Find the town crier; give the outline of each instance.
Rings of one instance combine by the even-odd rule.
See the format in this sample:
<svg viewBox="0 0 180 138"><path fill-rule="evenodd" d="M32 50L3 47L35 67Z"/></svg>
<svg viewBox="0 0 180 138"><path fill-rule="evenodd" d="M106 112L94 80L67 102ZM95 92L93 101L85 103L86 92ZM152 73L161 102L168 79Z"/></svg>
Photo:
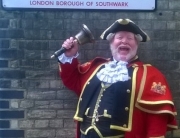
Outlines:
<svg viewBox="0 0 180 138"><path fill-rule="evenodd" d="M141 62L137 54L138 47L140 42L146 42L151 39L142 29L129 19L118 19L102 33L101 38L109 42L112 55L109 59L106 59L101 57L97 57L86 63L80 64L78 60L78 42L72 37L64 41L62 47L67 48L66 52L58 57L59 61L59 70L60 76L65 86L74 91L79 96L79 100L77 104L77 108L74 117L77 122L77 138L165 138L166 132L169 130L177 129L177 125L175 117L177 113L175 109L170 89L164 76L158 69L151 65Z"/></svg>

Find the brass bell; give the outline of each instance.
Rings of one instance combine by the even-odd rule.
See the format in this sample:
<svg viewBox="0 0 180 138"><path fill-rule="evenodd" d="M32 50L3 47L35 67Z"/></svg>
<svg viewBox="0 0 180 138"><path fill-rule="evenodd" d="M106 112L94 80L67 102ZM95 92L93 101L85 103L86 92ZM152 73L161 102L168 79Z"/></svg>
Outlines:
<svg viewBox="0 0 180 138"><path fill-rule="evenodd" d="M82 45L88 43L93 43L95 40L91 32L85 24L82 24L83 27L81 31L77 34L76 35L75 37L80 45Z"/></svg>

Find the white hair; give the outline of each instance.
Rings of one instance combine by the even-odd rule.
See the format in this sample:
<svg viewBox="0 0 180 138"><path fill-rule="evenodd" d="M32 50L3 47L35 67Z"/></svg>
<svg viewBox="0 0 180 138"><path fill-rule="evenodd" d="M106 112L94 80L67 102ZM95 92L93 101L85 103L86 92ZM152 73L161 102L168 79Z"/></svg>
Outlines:
<svg viewBox="0 0 180 138"><path fill-rule="evenodd" d="M115 35L115 33L109 33L106 38L109 42L111 42Z"/></svg>
<svg viewBox="0 0 180 138"><path fill-rule="evenodd" d="M139 34L135 34L135 37L138 42L141 42L143 39L141 35Z"/></svg>
<svg viewBox="0 0 180 138"><path fill-rule="evenodd" d="M106 38L109 42L111 42L115 35L115 33L109 33ZM135 34L135 38L138 42L138 43L142 41L143 39L141 35L139 34Z"/></svg>

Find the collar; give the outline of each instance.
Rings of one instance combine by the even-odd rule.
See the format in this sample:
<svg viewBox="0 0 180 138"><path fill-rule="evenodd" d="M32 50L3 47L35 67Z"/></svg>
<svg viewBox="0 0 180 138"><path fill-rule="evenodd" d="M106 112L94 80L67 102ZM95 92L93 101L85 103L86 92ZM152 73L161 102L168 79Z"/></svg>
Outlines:
<svg viewBox="0 0 180 138"><path fill-rule="evenodd" d="M120 61L118 62L114 60L115 61L111 61L105 64L105 67L103 68L96 74L99 80L106 83L114 83L120 81L127 81L129 78L127 66L128 63L123 61Z"/></svg>

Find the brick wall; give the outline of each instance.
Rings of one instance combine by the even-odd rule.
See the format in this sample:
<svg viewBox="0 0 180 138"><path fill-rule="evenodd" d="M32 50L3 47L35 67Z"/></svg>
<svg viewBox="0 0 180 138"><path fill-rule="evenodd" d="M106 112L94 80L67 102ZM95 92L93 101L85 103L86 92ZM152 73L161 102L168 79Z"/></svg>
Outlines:
<svg viewBox="0 0 180 138"><path fill-rule="evenodd" d="M96 44L87 44L81 47L79 59L83 62L98 56L110 57L109 48L107 43L99 39L100 34L111 24L117 19L122 18L129 18L133 20L143 28L151 36L151 41L140 45L139 56L145 63L150 63L160 69L166 76L171 88L178 113L177 119L180 121L180 61L180 0L157 0L157 9L155 12L113 11L108 11L66 10L60 10L32 11L22 10L6 11L0 8L0 138L7 138L11 137L16 138L73 138L75 133L75 125L72 118L75 111L75 106L77 102L77 98L75 94L64 87L58 75L58 65L56 59L50 59L50 57L61 45L63 40L78 33L81 29L81 24L85 24L90 28L96 39ZM167 138L180 138L180 129L167 133Z"/></svg>

